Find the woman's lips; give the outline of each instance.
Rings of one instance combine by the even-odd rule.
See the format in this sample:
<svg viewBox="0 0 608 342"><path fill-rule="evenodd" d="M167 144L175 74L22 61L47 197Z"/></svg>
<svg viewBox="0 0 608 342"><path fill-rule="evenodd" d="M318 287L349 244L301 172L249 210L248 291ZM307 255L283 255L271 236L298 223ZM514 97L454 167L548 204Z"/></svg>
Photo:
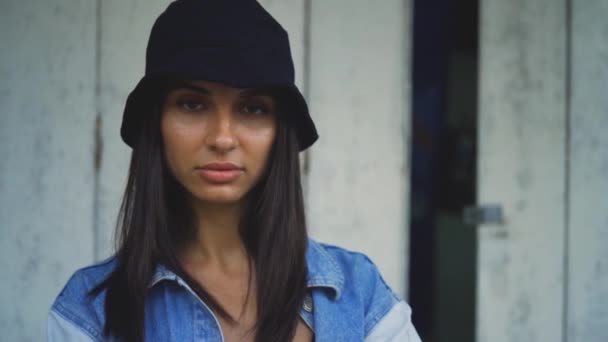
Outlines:
<svg viewBox="0 0 608 342"><path fill-rule="evenodd" d="M242 168L234 164L230 163L210 163L205 165L201 167L196 168L197 173L203 178L210 182L217 183L225 183L230 182L234 180L240 176L243 172Z"/></svg>

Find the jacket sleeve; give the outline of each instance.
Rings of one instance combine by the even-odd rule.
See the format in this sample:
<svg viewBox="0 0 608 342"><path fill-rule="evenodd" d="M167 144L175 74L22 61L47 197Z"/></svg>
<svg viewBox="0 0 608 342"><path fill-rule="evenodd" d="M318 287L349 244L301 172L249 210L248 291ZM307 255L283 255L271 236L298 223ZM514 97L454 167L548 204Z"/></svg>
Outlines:
<svg viewBox="0 0 608 342"><path fill-rule="evenodd" d="M384 280L377 267L368 257L363 254L359 254L357 260L354 264L358 276L363 276L366 281L360 281L361 296L364 298L365 316L365 342L420 342L421 340L412 323L411 318L412 311L409 305L396 294Z"/></svg>
<svg viewBox="0 0 608 342"><path fill-rule="evenodd" d="M66 319L56 312L52 310L49 315L47 323L47 342L94 342L95 340L74 324Z"/></svg>
<svg viewBox="0 0 608 342"><path fill-rule="evenodd" d="M411 309L407 303L403 301L398 301L391 309L374 327L371 331L369 335L365 338L365 342L420 342L421 340L411 321Z"/></svg>

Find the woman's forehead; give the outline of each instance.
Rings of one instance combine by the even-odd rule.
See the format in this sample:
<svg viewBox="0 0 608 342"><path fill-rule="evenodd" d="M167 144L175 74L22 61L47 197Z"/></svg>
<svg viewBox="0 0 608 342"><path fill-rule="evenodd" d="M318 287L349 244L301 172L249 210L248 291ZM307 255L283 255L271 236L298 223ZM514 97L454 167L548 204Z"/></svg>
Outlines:
<svg viewBox="0 0 608 342"><path fill-rule="evenodd" d="M274 92L271 88L265 87L258 87L244 88L231 86L217 81L201 80L172 80L170 89L187 89L206 95L211 95L223 93L237 93L241 96L274 96Z"/></svg>

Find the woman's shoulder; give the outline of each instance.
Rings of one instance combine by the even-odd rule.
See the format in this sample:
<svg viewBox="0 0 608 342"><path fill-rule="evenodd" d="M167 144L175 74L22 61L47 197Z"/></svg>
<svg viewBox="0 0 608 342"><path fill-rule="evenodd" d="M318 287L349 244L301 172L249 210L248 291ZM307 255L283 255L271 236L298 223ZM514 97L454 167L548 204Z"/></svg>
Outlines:
<svg viewBox="0 0 608 342"><path fill-rule="evenodd" d="M79 269L73 273L55 300L51 308L49 320L49 329L52 323L53 330L57 330L58 324L64 330L70 327L80 331L95 340L101 338L102 330L105 320L104 311L105 297L105 289L93 294L93 290L105 280L112 272L116 266L116 260L114 256L101 262Z"/></svg>
<svg viewBox="0 0 608 342"><path fill-rule="evenodd" d="M419 338L411 322L411 307L387 284L375 263L365 254L337 246L309 240L308 260L313 269L313 277L320 277L318 273L324 273L333 281L327 281L335 291L335 299L342 304L341 312L354 311L362 312L364 320L363 324L365 340L384 341L419 341ZM323 262L327 265L318 265Z"/></svg>
<svg viewBox="0 0 608 342"><path fill-rule="evenodd" d="M78 269L73 273L58 296L58 299L64 299L74 301L85 300L90 292L105 280L114 271L117 262L115 257L110 257L110 258L95 264Z"/></svg>
<svg viewBox="0 0 608 342"><path fill-rule="evenodd" d="M331 283L336 291L338 297L345 291L354 292L359 295L366 304L376 303L380 300L390 306L400 300L398 296L385 281L376 265L366 254L334 245L318 242L310 239L309 243L308 260L309 270L312 278L324 278L327 283Z"/></svg>
<svg viewBox="0 0 608 342"><path fill-rule="evenodd" d="M326 243L318 242L314 240L310 240L310 243L321 249L331 257L334 262L344 271L350 271L354 269L368 273L379 274L379 270L373 261L365 254L361 252L355 251L339 246Z"/></svg>
<svg viewBox="0 0 608 342"><path fill-rule="evenodd" d="M321 242L310 239L308 255L309 261L323 261L332 265L336 272L341 272L346 277L347 275L352 278L348 280L358 280L355 278L369 278L371 275L382 278L379 270L375 263L365 254L361 252L355 251L339 246ZM311 258L318 260L310 260Z"/></svg>

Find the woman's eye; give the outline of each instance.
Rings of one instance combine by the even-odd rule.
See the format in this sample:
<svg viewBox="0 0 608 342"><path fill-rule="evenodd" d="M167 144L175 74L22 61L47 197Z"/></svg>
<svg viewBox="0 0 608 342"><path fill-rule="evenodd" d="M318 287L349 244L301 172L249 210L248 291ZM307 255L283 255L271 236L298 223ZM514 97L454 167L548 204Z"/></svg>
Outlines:
<svg viewBox="0 0 608 342"><path fill-rule="evenodd" d="M260 115L267 114L269 111L265 106L253 104L246 104L248 105L244 105L241 107L241 111L246 114L253 114Z"/></svg>
<svg viewBox="0 0 608 342"><path fill-rule="evenodd" d="M177 101L178 108L179 107L187 111L199 111L205 108L205 105L201 101L188 99L181 99Z"/></svg>

